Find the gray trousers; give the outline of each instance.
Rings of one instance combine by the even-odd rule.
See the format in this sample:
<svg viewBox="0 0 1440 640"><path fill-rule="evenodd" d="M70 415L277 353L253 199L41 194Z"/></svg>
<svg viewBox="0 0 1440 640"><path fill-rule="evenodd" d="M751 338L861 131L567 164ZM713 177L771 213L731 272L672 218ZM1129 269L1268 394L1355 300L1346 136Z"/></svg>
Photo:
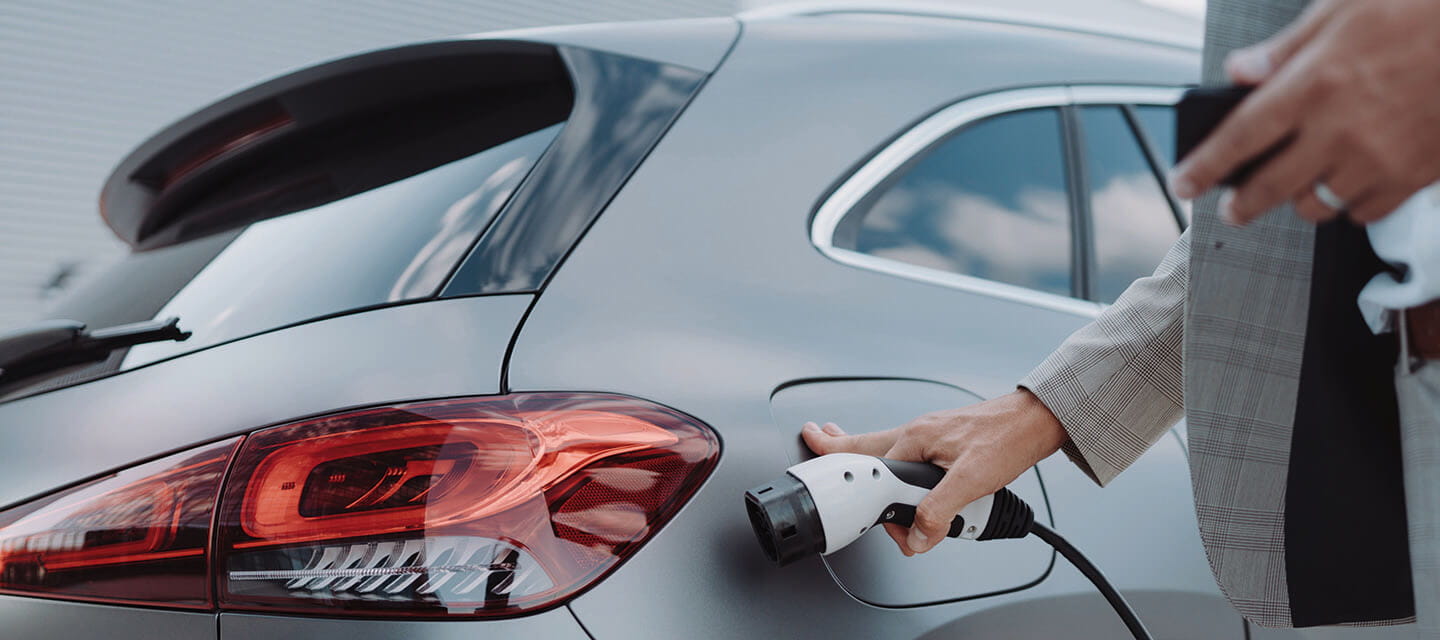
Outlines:
<svg viewBox="0 0 1440 640"><path fill-rule="evenodd" d="M1440 640L1440 359L1416 365L1403 355L1397 371L1396 388L1401 419L1402 451L1405 461L1405 486L1417 622L1419 637L1425 640Z"/></svg>

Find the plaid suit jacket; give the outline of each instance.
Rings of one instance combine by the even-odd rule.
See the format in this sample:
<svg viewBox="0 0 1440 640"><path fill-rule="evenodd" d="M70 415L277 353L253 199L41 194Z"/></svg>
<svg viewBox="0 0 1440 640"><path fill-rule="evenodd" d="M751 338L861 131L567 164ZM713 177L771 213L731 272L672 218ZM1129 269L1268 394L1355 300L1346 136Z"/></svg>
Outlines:
<svg viewBox="0 0 1440 640"><path fill-rule="evenodd" d="M1310 302L1315 230L1288 210L1274 212L1242 230L1228 227L1215 216L1217 197L1213 194L1196 202L1194 222L1152 276L1137 281L1093 323L1080 330L1021 382L1052 410L1071 435L1065 453L1103 486L1134 461L1183 416L1187 417L1192 481L1201 536L1222 592L1248 619L1264 626L1293 626L1287 577L1285 537L1286 485ZM1222 65L1225 53L1272 36L1302 12L1307 0L1209 0L1203 77L1207 84L1227 84Z"/></svg>

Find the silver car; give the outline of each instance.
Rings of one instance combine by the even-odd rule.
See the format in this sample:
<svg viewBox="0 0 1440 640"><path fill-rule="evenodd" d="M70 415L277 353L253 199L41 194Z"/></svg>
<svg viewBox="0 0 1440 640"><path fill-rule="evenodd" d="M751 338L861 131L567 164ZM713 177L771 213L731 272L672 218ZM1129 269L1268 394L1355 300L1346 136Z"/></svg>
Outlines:
<svg viewBox="0 0 1440 640"><path fill-rule="evenodd" d="M1160 181L1174 153L1173 101L1198 74L1195 22L1119 0L1109 4L996 2L955 9L881 3L812 5L722 18L529 30L439 41L373 52L304 69L229 97L160 132L123 161L103 189L101 216L135 252L53 309L48 320L0 338L0 638L656 638L731 637L1118 638L1125 630L1086 580L1039 541L947 542L928 555L905 559L877 532L836 554L774 568L751 534L741 494L806 457L797 432L805 420L835 420L853 433L893 427L919 414L999 395L1159 260L1189 219ZM1300 637L1249 628L1216 590L1197 534L1181 427L1103 492L1061 455L1045 461L1011 486L1109 575L1159 638Z"/></svg>

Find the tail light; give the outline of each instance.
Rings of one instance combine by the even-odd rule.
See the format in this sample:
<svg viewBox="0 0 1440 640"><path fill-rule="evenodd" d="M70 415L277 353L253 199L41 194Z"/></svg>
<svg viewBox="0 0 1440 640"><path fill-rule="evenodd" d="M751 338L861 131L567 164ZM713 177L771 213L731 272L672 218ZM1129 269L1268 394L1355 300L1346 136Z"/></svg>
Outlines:
<svg viewBox="0 0 1440 640"><path fill-rule="evenodd" d="M0 513L0 589L46 596L181 607L368 616L514 616L557 605L603 578L656 532L698 488L717 462L719 442L707 427L683 414L638 399L595 394L538 393L405 404L348 412L272 428L144 464Z"/></svg>
<svg viewBox="0 0 1440 640"><path fill-rule="evenodd" d="M507 616L534 611L563 601L610 572L676 512L714 466L719 444L709 429L683 415L649 403L623 397L567 394L523 394L492 398L440 401L363 410L252 433L238 455L222 504L218 536L221 608L339 614Z"/></svg>
<svg viewBox="0 0 1440 640"><path fill-rule="evenodd" d="M143 464L63 491L0 514L0 591L60 598L123 603L161 604L187 608L210 608L207 568L210 526L223 475L241 438L234 438Z"/></svg>

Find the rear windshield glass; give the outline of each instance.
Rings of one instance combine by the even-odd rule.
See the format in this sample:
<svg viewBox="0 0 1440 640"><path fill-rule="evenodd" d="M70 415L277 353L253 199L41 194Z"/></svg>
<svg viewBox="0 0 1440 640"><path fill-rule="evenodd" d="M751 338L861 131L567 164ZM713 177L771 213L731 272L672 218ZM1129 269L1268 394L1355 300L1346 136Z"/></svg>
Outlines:
<svg viewBox="0 0 1440 640"><path fill-rule="evenodd" d="M301 321L372 306L433 296L562 128L559 123L519 137L469 157L352 197L247 226L157 312L155 318L179 317L181 328L194 333L188 341L136 345L124 361L128 368Z"/></svg>

